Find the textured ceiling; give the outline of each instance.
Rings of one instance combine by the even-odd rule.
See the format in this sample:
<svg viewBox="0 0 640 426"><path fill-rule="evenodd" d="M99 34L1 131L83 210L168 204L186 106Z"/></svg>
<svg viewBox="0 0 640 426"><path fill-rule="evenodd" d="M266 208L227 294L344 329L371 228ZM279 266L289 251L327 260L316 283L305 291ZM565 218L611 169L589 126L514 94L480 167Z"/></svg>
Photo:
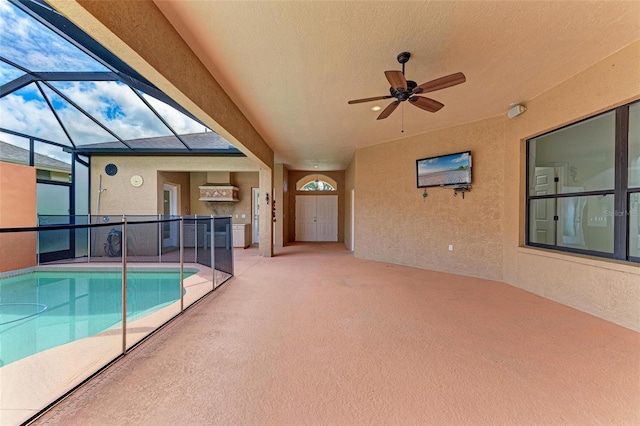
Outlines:
<svg viewBox="0 0 640 426"><path fill-rule="evenodd" d="M616 51L640 39L640 2L515 1L409 2L183 1L155 1L158 6L275 152L276 160L294 169L340 170L347 165L355 149L506 113L512 103L526 102ZM428 94L446 106L437 113L426 112L405 102L388 119L376 121L378 113L370 110L373 105L387 106L389 100L352 105L347 104L348 100L388 94L389 86L384 76L384 70L402 69L395 56L407 50L412 56L406 67L406 77L419 83L460 71L467 75L466 83Z"/></svg>

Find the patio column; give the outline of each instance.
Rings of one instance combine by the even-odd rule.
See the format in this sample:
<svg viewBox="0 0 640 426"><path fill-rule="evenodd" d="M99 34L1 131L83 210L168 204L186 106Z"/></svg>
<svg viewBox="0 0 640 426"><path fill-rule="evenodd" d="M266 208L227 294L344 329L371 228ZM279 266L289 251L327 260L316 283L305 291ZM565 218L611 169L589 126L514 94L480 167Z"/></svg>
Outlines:
<svg viewBox="0 0 640 426"><path fill-rule="evenodd" d="M285 195L289 194L284 191L283 184L285 180L286 173L284 164L280 163L274 165L274 189L273 193L275 200L275 216L276 222L273 223L274 237L274 247L284 247L284 228L285 224L284 222L285 216L284 212L285 208L288 204L285 200Z"/></svg>
<svg viewBox="0 0 640 426"><path fill-rule="evenodd" d="M259 205L259 254L264 257L273 257L273 223L272 219L273 185L273 170L269 168L260 167L259 174L259 190L260 194Z"/></svg>

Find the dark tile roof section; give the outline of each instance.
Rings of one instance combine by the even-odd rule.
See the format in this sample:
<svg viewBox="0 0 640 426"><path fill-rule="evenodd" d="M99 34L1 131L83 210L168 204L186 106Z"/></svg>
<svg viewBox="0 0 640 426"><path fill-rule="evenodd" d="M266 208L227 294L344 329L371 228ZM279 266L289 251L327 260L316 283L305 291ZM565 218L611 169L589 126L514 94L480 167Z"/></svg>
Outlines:
<svg viewBox="0 0 640 426"><path fill-rule="evenodd" d="M192 149L205 150L213 150L234 151L238 150L215 132L204 132L202 133L179 135L187 146ZM147 149L160 150L188 150L174 134L168 136L146 138L127 140L126 143L134 150L143 150ZM80 150L85 151L112 149L127 149L121 142L108 142L104 143L81 145Z"/></svg>
<svg viewBox="0 0 640 426"><path fill-rule="evenodd" d="M29 165L29 150L24 149L6 142L0 141L0 161L26 165ZM41 169L66 171L71 172L71 165L62 161L56 159L36 152L34 157L35 167Z"/></svg>

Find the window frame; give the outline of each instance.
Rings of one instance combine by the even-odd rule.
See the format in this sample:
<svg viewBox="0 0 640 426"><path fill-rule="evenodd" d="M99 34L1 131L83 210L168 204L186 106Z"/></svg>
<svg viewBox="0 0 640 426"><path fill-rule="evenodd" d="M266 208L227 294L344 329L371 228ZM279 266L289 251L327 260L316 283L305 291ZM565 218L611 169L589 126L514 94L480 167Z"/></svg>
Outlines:
<svg viewBox="0 0 640 426"><path fill-rule="evenodd" d="M301 187L298 191L311 192L335 192L338 190L337 189L333 187L330 183L320 179L321 180L312 181L308 182ZM308 186L312 184L316 184L316 188L320 182L324 185L322 186L327 186L332 189L304 189Z"/></svg>
<svg viewBox="0 0 640 426"><path fill-rule="evenodd" d="M640 101L635 101L599 113L532 137L526 139L525 148L525 234L525 246L537 248L542 248L562 252L588 255L603 258L640 263L640 257L631 256L629 247L630 239L629 230L631 193L640 193L640 187L631 188L628 181L629 167L629 108ZM530 195L530 169L531 165L530 146L532 140L584 122L611 112L615 112L614 179L614 189L564 193L559 193L547 195ZM558 200L563 198L576 197L613 195L614 199L613 232L613 253L562 246L557 243L557 233L555 244L532 242L530 234L531 217L531 207L532 201L542 199L553 199ZM557 214L554 219L557 228ZM617 212L624 212L624 214L617 214Z"/></svg>

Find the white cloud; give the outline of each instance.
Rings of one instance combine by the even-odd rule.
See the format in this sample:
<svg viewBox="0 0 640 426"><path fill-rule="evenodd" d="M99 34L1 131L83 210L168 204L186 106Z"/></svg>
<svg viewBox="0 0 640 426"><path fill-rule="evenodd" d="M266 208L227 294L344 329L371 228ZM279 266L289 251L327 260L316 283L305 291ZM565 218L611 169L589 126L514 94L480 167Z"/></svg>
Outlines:
<svg viewBox="0 0 640 426"><path fill-rule="evenodd" d="M5 0L0 0L0 27L3 31L0 41L0 51L2 56L32 71L107 71L104 67L59 36Z"/></svg>
<svg viewBox="0 0 640 426"><path fill-rule="evenodd" d="M5 84L25 74L25 73L0 61L0 85Z"/></svg>
<svg viewBox="0 0 640 426"><path fill-rule="evenodd" d="M126 140L171 135L170 131L164 125L133 92L131 88L121 83L113 82L56 82L51 84L121 138Z"/></svg>
<svg viewBox="0 0 640 426"><path fill-rule="evenodd" d="M450 161L453 163L465 162L468 160L469 156L469 154L468 153L464 153Z"/></svg>
<svg viewBox="0 0 640 426"><path fill-rule="evenodd" d="M205 126L192 119L181 112L161 101L149 95L143 94L143 96L149 103L165 120L173 129L176 133L181 134L201 133L201 132L205 131Z"/></svg>
<svg viewBox="0 0 640 426"><path fill-rule="evenodd" d="M107 69L47 28L5 0L0 0L0 28L12 30L3 32L0 41L0 55L32 71L106 71ZM124 140L172 135L171 132L139 98L128 85L117 82L51 82L54 86L98 121ZM34 84L0 99L0 126L22 133L71 146L63 130ZM116 139L43 84L44 93L54 105L57 113L74 142L78 145L115 141ZM178 134L199 133L205 131L205 126L188 117L170 106L150 96L142 95ZM0 67L0 85L21 76L22 72L2 63Z"/></svg>
<svg viewBox="0 0 640 426"><path fill-rule="evenodd" d="M0 99L0 126L14 131L71 146L67 138L46 103L42 100L33 99L28 101L21 96L14 94L10 94ZM29 90L25 88L19 92L25 92Z"/></svg>

